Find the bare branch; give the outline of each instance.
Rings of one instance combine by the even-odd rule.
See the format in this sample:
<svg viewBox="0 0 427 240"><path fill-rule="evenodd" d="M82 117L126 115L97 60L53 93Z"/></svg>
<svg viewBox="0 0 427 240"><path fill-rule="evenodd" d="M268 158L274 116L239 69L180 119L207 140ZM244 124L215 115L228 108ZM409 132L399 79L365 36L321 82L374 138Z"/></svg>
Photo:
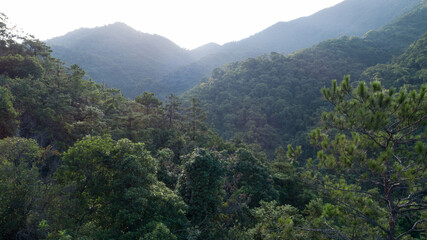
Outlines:
<svg viewBox="0 0 427 240"><path fill-rule="evenodd" d="M336 234L332 235L331 233L337 233L336 230L329 229L311 228L304 228L294 227L294 229L306 231L316 232L320 232L327 235L332 238L336 239L347 240L347 238L343 237L342 234L338 233L338 237L335 237Z"/></svg>
<svg viewBox="0 0 427 240"><path fill-rule="evenodd" d="M419 220L417 221L416 221L410 230L406 231L407 232L400 234L397 238L396 236L396 240L397 240L408 234L410 234L412 232L422 232L427 231L427 229L416 229L417 225L423 222L426 222L423 220Z"/></svg>
<svg viewBox="0 0 427 240"><path fill-rule="evenodd" d="M324 221L325 225L329 227L332 231L336 232L342 239L347 239L342 233L331 226L327 223L326 219L325 218Z"/></svg>
<svg viewBox="0 0 427 240"><path fill-rule="evenodd" d="M417 125L427 119L427 114L425 115L416 121L411 124L404 127L396 130L391 133L395 134L402 131L412 128L412 127ZM407 133L406 135L408 135Z"/></svg>
<svg viewBox="0 0 427 240"><path fill-rule="evenodd" d="M389 233L389 231L380 225L378 222L371 218L365 215L365 214L349 205L339 200L336 201L338 201L338 205L348 210L351 210L349 213L362 218L366 219L367 222L372 224L376 226L386 233Z"/></svg>
<svg viewBox="0 0 427 240"><path fill-rule="evenodd" d="M373 194L365 191L359 190L354 190L356 189L352 190L344 189L335 187L329 184L324 183L325 186L326 184L326 186L331 188L335 190L346 192L352 192L368 195L375 198L383 200L387 200L383 197L382 197L378 194Z"/></svg>

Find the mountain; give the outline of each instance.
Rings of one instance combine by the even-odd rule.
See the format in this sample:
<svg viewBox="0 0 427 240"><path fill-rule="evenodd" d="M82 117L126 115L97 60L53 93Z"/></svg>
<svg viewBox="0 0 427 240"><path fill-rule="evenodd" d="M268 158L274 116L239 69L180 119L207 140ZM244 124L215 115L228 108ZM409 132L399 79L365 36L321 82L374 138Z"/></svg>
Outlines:
<svg viewBox="0 0 427 240"><path fill-rule="evenodd" d="M361 38L357 37L344 37L324 41L310 48L305 49L286 56L276 53L256 58L250 58L244 61L231 63L222 69L218 68L213 71L210 78L186 94L186 98L197 97L209 113L209 120L222 137L229 139L236 137L250 143L258 143L265 149L274 150L277 146L291 143L306 144L306 131L314 125L326 103L322 101L319 89L330 84L331 79L342 79L344 75L350 74L352 82L356 82L367 68L389 63L397 56L401 55L410 44L423 36L427 29L427 1L422 1L418 6L392 23L376 31L370 31ZM418 64L413 75L418 77L418 82L425 80L425 62L425 45L418 43L419 49L405 53ZM410 72L403 69L402 74L406 76ZM371 76L377 76L373 70ZM412 64L410 60L404 61Z"/></svg>
<svg viewBox="0 0 427 240"><path fill-rule="evenodd" d="M361 78L362 81L368 81L373 79L380 80L382 84L388 88L393 87L397 89L403 86L414 85L420 85L427 82L427 32L424 36L410 46L401 56L394 58L392 62L388 64L378 64L369 68L362 73Z"/></svg>
<svg viewBox="0 0 427 240"><path fill-rule="evenodd" d="M47 41L48 45L52 46L53 56L61 59L70 64L77 63L85 69L90 77L97 82L104 83L108 86L121 89L123 94L130 98L140 95L144 91L154 92L158 96L163 98L171 93L178 95L190 89L208 77L211 71L215 68L231 62L274 52L287 53L311 46L321 41L346 35L353 36L361 36L368 31L385 25L417 4L421 0L346 0L341 3L309 16L286 22L280 22L246 39L236 42L228 43L222 46L211 43L190 51L183 49L164 37L139 32L122 23L118 23L91 29L80 29L62 36Z"/></svg>
<svg viewBox="0 0 427 240"><path fill-rule="evenodd" d="M216 43L209 43L192 50L191 51L191 55L192 55L194 59L199 59L205 56L210 55L216 53L221 50L221 45L220 45Z"/></svg>
<svg viewBox="0 0 427 240"><path fill-rule="evenodd" d="M289 55L275 53L232 63L222 69L216 68L211 76L186 95L187 106L178 97L170 96L162 103L151 93L145 92L131 101L119 92L84 78L85 72L77 65L68 66L50 55L50 48L40 41L9 26L4 13L0 16L0 239L159 239L170 240L201 239L224 240L247 239L426 239L426 220L427 87L427 0L385 27L369 32L362 37L343 37L328 40ZM306 146L277 148L272 155L274 147L287 143L308 143L307 137L316 150ZM351 74L352 80L347 76L339 83L333 80L331 88L321 88L323 100L320 95L320 87L331 84L331 78L341 79L343 74ZM205 122L206 116L201 104L209 111L211 127ZM212 45L200 49L200 54L218 46ZM218 129L223 137L236 139L225 141L212 128ZM398 90L382 88L383 85L396 87L404 86ZM307 130L319 126L307 136Z"/></svg>
<svg viewBox="0 0 427 240"><path fill-rule="evenodd" d="M61 59L67 63L72 64L76 63L86 69L89 76L98 82L102 82L108 86L121 89L123 94L129 97L133 97L142 93L141 89L153 91L152 86L154 82L168 72L193 61L189 51L182 49L170 40L158 35L153 35L139 32L121 22L105 26L89 29L85 28L76 30L63 36L48 40L46 44L50 45L53 51L53 56Z"/></svg>
<svg viewBox="0 0 427 240"><path fill-rule="evenodd" d="M345 36L363 36L368 30L377 29L390 22L415 6L420 0L346 0L332 7L320 11L308 17L304 17L288 22L280 22L250 37L240 41L224 45L224 49L245 57L254 57L263 53L277 52L287 54L297 50L309 47L323 40Z"/></svg>
<svg viewBox="0 0 427 240"><path fill-rule="evenodd" d="M217 49L217 52L206 56L202 58L197 62L183 67L168 75L163 80L163 86L173 86L171 89L163 88L165 92L173 91L178 94L186 90L199 83L200 79L208 76L212 69L237 60L243 60L249 57L254 57L272 52L284 53L287 54L297 50L309 47L324 40L344 36L361 36L370 30L379 28L390 22L415 6L421 0L346 0L334 6L320 11L310 16L301 18L287 22L280 22L252 36L240 41L228 43Z"/></svg>

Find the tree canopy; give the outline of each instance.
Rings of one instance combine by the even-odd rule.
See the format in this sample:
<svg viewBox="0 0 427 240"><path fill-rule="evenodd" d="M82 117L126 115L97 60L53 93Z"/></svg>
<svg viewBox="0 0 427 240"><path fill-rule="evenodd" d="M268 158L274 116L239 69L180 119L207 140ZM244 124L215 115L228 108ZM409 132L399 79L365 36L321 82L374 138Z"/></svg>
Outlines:
<svg viewBox="0 0 427 240"><path fill-rule="evenodd" d="M101 239L226 239L319 239L427 239L426 213L427 96L425 52L426 34L426 1L421 1L419 6L382 29L369 32L363 38L345 37L325 41L311 48L286 56L277 53L232 63L223 69L214 69L211 77L182 97L171 94L163 101L149 91L139 91L133 100L125 98L118 89L110 89L87 78L84 70L77 65L68 66L50 55L51 50L42 42L11 27L4 15L0 14L0 239L92 240Z"/></svg>

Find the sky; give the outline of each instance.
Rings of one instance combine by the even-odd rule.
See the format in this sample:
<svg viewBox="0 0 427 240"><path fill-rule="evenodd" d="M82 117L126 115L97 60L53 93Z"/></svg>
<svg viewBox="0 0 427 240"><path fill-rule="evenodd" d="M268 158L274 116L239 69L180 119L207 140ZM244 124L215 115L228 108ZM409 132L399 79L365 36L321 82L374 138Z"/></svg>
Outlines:
<svg viewBox="0 0 427 240"><path fill-rule="evenodd" d="M0 11L7 15L10 22L16 25L25 32L33 35L39 39L44 40L63 35L69 32L82 27L89 28L106 25L117 22L122 22L141 32L161 35L173 41L181 47L191 50L204 44L212 42L222 44L233 41L237 41L250 36L280 21L289 21L296 18L310 15L322 9L332 6L344 0L113 0L1 0Z"/></svg>

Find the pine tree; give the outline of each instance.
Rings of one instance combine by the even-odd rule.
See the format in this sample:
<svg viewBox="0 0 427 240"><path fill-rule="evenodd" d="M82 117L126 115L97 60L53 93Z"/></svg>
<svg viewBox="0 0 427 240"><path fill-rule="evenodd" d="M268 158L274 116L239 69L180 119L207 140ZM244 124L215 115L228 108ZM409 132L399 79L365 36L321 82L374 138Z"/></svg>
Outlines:
<svg viewBox="0 0 427 240"><path fill-rule="evenodd" d="M180 120L181 116L179 112L180 110L181 104L181 100L180 102L179 98L172 94L171 95L167 97L167 101L165 107L165 112L168 123L169 128L175 127L176 121Z"/></svg>
<svg viewBox="0 0 427 240"><path fill-rule="evenodd" d="M12 136L16 133L18 129L18 125L19 121L17 120L18 114L16 110L14 108L11 99L12 101L12 96L9 90L5 88L0 86L0 139L4 138L8 136Z"/></svg>
<svg viewBox="0 0 427 240"><path fill-rule="evenodd" d="M415 237L426 231L425 223L427 204L426 200L427 192L426 184L427 134L426 126L427 122L427 85L421 86L418 92L414 90L408 92L403 88L397 93L392 89L384 89L379 82L372 82L369 87L362 81L353 91L349 82L349 77L345 77L340 86L334 80L330 89L322 89L323 96L335 107L334 111L323 114L324 128L314 130L310 135L312 143L321 148L317 155L318 166L322 172L313 178L320 182L319 189L330 202L325 204L323 218L328 219L319 224L330 230L333 229L337 235L348 236L355 234L361 238L375 238L379 236L391 240L400 239L408 235Z"/></svg>
<svg viewBox="0 0 427 240"><path fill-rule="evenodd" d="M206 120L206 115L201 106L200 101L200 100L196 98L192 98L191 101L191 105L186 109L187 117L188 131L190 135L191 140L195 141L198 136L198 134L201 130L205 130L206 129L206 125L204 121Z"/></svg>

